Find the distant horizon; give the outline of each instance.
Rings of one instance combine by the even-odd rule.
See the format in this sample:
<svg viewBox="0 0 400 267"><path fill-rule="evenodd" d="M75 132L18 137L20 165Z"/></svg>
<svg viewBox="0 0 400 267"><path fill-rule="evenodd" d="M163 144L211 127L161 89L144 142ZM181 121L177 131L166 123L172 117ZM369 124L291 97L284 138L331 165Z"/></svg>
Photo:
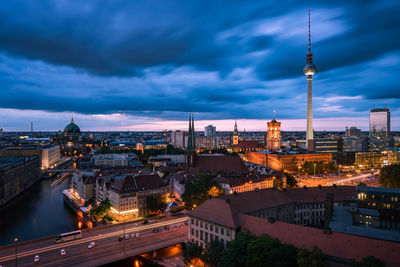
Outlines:
<svg viewBox="0 0 400 267"><path fill-rule="evenodd" d="M219 130L231 130L235 119L242 120L238 128L254 131L266 131L266 123L276 110L277 119L283 121L282 129L288 131L305 130L307 106L307 79L303 71L309 46L309 8L311 12L311 50L317 71L313 78L313 113L315 130L341 131L347 126L356 126L364 130L368 129L368 115L370 108L389 107L391 112L393 130L400 130L400 38L399 1L326 1L315 3L291 1L284 4L271 1L219 2L169 0L155 4L150 1L111 1L105 5L100 1L86 1L84 7L69 1L42 0L34 5L22 0L3 1L0 10L1 23L0 44L0 126L6 131L22 131L30 129L30 122L34 121L34 128L49 131L62 130L72 116L83 130L100 131L184 129L189 112L194 112L200 130L207 122L217 126Z"/></svg>

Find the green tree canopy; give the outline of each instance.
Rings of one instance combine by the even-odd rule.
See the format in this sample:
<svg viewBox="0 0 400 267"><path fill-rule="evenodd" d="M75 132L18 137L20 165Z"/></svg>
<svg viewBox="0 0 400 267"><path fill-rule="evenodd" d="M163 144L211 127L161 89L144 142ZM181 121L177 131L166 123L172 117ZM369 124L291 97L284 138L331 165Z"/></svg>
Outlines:
<svg viewBox="0 0 400 267"><path fill-rule="evenodd" d="M206 251L205 252L203 256L202 254L202 260L211 267L217 267L221 258L224 249L221 245L219 241L215 240L213 240L210 244Z"/></svg>
<svg viewBox="0 0 400 267"><path fill-rule="evenodd" d="M379 183L386 187L393 188L400 188L400 165L398 164L393 164L395 165L391 165L383 167L380 172L379 179L378 178Z"/></svg>
<svg viewBox="0 0 400 267"><path fill-rule="evenodd" d="M315 170L315 174L319 174L326 173L334 172L336 171L336 167L334 163L332 162L327 163L321 162L312 162L306 161L301 168L301 172L309 174L314 174L314 170Z"/></svg>
<svg viewBox="0 0 400 267"><path fill-rule="evenodd" d="M298 186L298 182L297 180L292 174L285 172L284 175L286 176L287 182L287 186L290 187L296 187Z"/></svg>
<svg viewBox="0 0 400 267"><path fill-rule="evenodd" d="M146 208L153 212L162 211L166 210L167 204L164 197L162 195L158 194L159 195L151 195L146 197Z"/></svg>
<svg viewBox="0 0 400 267"><path fill-rule="evenodd" d="M202 248L199 246L195 244L189 243L184 250L183 255L184 261L186 265L190 265L194 263L194 261L196 258L200 258L202 255Z"/></svg>
<svg viewBox="0 0 400 267"><path fill-rule="evenodd" d="M363 258L361 262L358 262L354 260L352 260L351 265L355 267L384 267L385 265L383 261L379 259L374 257L375 256L368 256L364 258Z"/></svg>
<svg viewBox="0 0 400 267"><path fill-rule="evenodd" d="M324 265L324 257L321 250L317 246L313 246L311 250L309 250L303 247L304 248L299 249L297 259L297 263L299 267L323 267Z"/></svg>
<svg viewBox="0 0 400 267"><path fill-rule="evenodd" d="M224 251L221 258L219 266L222 267L237 267L246 266L247 254L247 245L257 238L253 235L251 235L248 231L244 231L237 234L235 239L228 243L227 247Z"/></svg>
<svg viewBox="0 0 400 267"><path fill-rule="evenodd" d="M186 203L186 207L191 208L195 206L198 206L204 202L208 197L210 193L214 196L224 193L223 192L218 182L214 181L215 175L201 174L196 177L192 183L185 183L185 191L182 197L183 201Z"/></svg>

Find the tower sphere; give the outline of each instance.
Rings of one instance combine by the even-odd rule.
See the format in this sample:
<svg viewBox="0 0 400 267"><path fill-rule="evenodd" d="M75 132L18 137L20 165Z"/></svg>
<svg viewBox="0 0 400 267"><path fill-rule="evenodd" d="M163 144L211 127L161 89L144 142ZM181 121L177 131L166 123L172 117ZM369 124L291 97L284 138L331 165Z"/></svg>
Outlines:
<svg viewBox="0 0 400 267"><path fill-rule="evenodd" d="M307 62L309 63L306 63L303 69L304 74L308 76L310 75L314 75L315 74L317 70L315 64L311 62Z"/></svg>

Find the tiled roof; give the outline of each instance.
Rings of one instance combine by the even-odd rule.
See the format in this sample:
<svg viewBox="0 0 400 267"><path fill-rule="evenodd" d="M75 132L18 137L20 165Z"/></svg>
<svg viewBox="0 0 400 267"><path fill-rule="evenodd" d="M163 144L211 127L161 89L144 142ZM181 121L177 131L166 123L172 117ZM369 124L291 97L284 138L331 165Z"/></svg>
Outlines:
<svg viewBox="0 0 400 267"><path fill-rule="evenodd" d="M300 188L289 188L285 191L272 188L255 191L246 192L235 195L233 194L222 196L225 198L229 198L232 204L242 213L246 213L269 208L298 202L302 203L321 202L325 200L328 192L333 193L334 201L343 201L356 200L356 192L354 186L339 186L335 187L331 186L329 187L310 187L306 189Z"/></svg>
<svg viewBox="0 0 400 267"><path fill-rule="evenodd" d="M194 170L191 170L191 172L198 173L196 172L203 173L223 174L230 175L245 175L249 173L248 169L239 156L224 156L202 155L196 157L195 165Z"/></svg>
<svg viewBox="0 0 400 267"><path fill-rule="evenodd" d="M272 224L265 219L242 214L240 214L239 219L242 229L248 229L251 233L256 235L267 234L273 238L277 238L283 243L287 243L292 244L297 247L302 247L311 248L314 244L321 249L325 255L351 260L349 259L355 259L359 261L368 256L374 256L384 261L386 266L390 267L400 266L400 243L393 242L358 236L340 233L324 234L322 230L320 229L292 224L276 221Z"/></svg>
<svg viewBox="0 0 400 267"><path fill-rule="evenodd" d="M240 225L238 217L239 213L233 206L229 204L227 200L218 198L213 198L208 200L194 210L189 212L188 215L194 217L214 223L220 225L226 226L235 229L237 229Z"/></svg>
<svg viewBox="0 0 400 267"><path fill-rule="evenodd" d="M150 175L140 175L138 176L126 175L124 179L120 179L116 180L111 183L111 188L119 194L123 194L146 190L157 189L161 187L166 186L161 177L156 174L152 174Z"/></svg>

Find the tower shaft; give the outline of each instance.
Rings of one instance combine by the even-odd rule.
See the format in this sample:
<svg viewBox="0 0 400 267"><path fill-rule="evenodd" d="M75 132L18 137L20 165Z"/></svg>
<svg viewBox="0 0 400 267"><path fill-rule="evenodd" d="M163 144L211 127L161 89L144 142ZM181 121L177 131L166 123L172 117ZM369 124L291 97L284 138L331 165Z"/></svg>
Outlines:
<svg viewBox="0 0 400 267"><path fill-rule="evenodd" d="M312 75L308 75L310 76L307 76L308 87L307 104L307 129L306 134L307 148L308 146L309 140L313 140L313 120L312 101Z"/></svg>

